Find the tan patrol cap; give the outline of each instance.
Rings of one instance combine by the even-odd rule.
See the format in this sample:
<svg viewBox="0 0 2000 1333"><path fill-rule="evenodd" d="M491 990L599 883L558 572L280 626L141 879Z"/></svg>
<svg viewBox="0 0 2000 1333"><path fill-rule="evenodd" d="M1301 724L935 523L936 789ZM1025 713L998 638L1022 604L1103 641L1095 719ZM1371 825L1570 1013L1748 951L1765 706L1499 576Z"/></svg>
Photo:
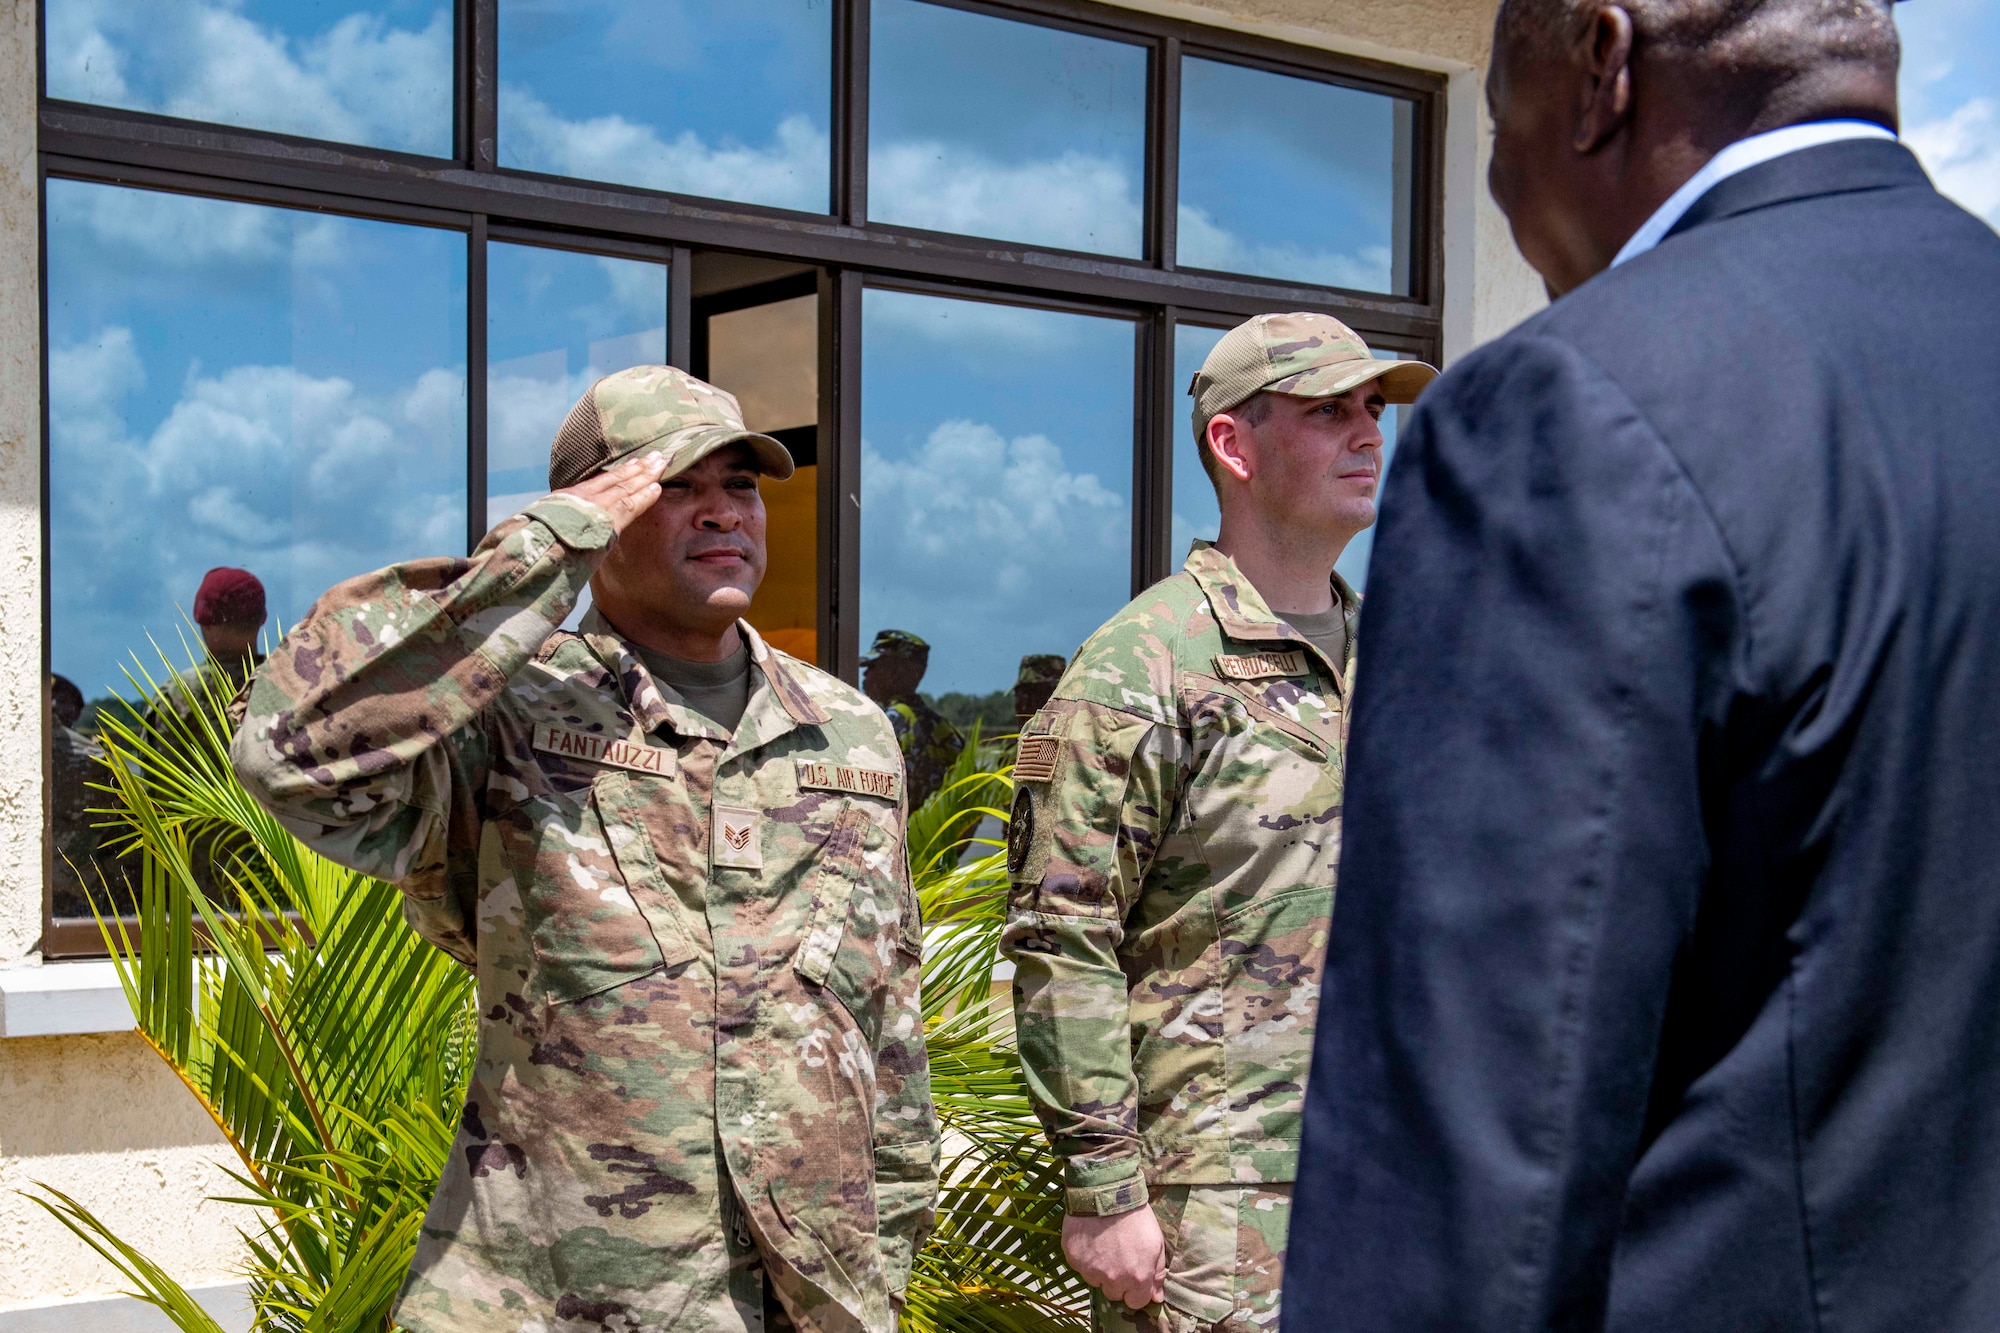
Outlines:
<svg viewBox="0 0 2000 1333"><path fill-rule="evenodd" d="M1187 390L1194 399L1193 426L1198 443L1210 419L1265 391L1304 397L1328 397L1341 394L1377 379L1386 400L1392 404L1411 403L1439 371L1422 361L1376 360L1361 337L1331 316L1310 313L1277 313L1257 315L1224 335L1208 356Z"/></svg>
<svg viewBox="0 0 2000 1333"><path fill-rule="evenodd" d="M795 470L791 455L777 439L746 429L736 397L671 366L636 366L598 379L571 410L551 445L549 481L552 491L567 488L612 465L652 452L665 453L669 463L662 479L679 474L720 448L742 441L753 448L761 471L777 480L789 479Z"/></svg>

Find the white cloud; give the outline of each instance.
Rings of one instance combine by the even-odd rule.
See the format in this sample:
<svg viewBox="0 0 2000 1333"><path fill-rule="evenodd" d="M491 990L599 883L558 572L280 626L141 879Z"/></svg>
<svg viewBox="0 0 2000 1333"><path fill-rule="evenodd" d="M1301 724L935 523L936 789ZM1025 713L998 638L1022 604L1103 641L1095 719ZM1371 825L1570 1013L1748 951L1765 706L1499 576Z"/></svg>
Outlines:
<svg viewBox="0 0 2000 1333"><path fill-rule="evenodd" d="M801 114L781 120L770 143L761 148L732 143L710 146L691 130L665 140L655 128L615 114L580 120L566 119L524 88L504 86L501 91L501 148L506 165L535 171L812 212L825 212L829 146L826 133Z"/></svg>
<svg viewBox="0 0 2000 1333"><path fill-rule="evenodd" d="M987 424L960 419L939 423L917 448L897 458L863 442L863 610L869 632L882 627L911 628L934 644L928 690L994 690L1009 683L1020 654L1038 651L1070 652L1127 596L1131 527L1128 499L1091 472L1078 470L1055 442L1040 434L1008 438Z"/></svg>
<svg viewBox="0 0 2000 1333"><path fill-rule="evenodd" d="M1947 117L1915 126L1905 131L1904 140L1918 156L1941 191L2000 229L2000 102L1981 96L1964 103Z"/></svg>
<svg viewBox="0 0 2000 1333"><path fill-rule="evenodd" d="M915 141L887 145L869 154L870 216L901 225L1087 251L1136 256L1141 250L1142 211L1135 183L1116 162L1070 151L1054 159L1003 164L939 142Z"/></svg>
<svg viewBox="0 0 2000 1333"><path fill-rule="evenodd" d="M137 434L128 425L125 405L146 379L129 330L110 326L85 343L53 347L50 354L52 582L58 666L93 694L120 680L118 664L150 634L170 643L204 571L220 563L248 567L266 581L274 613L290 622L331 583L397 559L463 550L464 385L456 370L432 369L387 395L368 395L341 377L316 377L288 366L240 365L212 375L193 373L154 428Z"/></svg>
<svg viewBox="0 0 2000 1333"><path fill-rule="evenodd" d="M1177 261L1184 266L1269 276L1375 292L1391 291L1393 273L1391 250L1385 246L1369 246L1350 254L1289 244L1249 243L1215 223L1205 211L1183 203L1177 214Z"/></svg>
<svg viewBox="0 0 2000 1333"><path fill-rule="evenodd" d="M320 33L296 37L251 19L229 4L131 5L128 0L71 0L50 8L48 74L50 95L319 138L437 154L450 152L452 25L450 5L438 6L421 29L391 27L377 14L351 13Z"/></svg>

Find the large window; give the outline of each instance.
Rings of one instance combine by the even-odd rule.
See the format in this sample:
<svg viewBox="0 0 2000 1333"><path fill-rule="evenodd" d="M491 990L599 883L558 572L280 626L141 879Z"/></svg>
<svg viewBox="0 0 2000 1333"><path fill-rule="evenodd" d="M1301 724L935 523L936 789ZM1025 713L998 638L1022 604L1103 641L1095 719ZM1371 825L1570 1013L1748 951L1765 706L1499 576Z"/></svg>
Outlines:
<svg viewBox="0 0 2000 1333"><path fill-rule="evenodd" d="M1000 703L1023 653L1068 653L1128 596L1178 567L1192 535L1213 535L1213 505L1188 435L1187 378L1220 330L1263 310L1325 310L1387 350L1437 354L1442 78L1078 0L46 0L40 147L47 188L47 669L88 702L128 690L122 664L180 646L195 589L209 567L250 569L267 587L273 625L292 622L331 581L412 555L457 553L544 488L549 437L592 378L633 364L671 362L726 387L801 463L793 481L767 486L773 560L750 617L777 644L848 678L877 630L909 629L934 644L926 691ZM98 937L73 894L51 901L47 951L92 950ZM96 711L50 723L52 749L87 755Z"/></svg>

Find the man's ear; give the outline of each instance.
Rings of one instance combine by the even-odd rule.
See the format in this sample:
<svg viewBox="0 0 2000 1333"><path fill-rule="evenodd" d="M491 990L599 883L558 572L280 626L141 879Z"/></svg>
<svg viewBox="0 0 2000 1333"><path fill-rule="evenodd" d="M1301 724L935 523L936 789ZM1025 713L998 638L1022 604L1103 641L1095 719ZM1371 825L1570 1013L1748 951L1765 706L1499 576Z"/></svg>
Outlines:
<svg viewBox="0 0 2000 1333"><path fill-rule="evenodd" d="M1629 120L1632 100L1630 63L1634 37L1632 18L1623 7L1614 4L1597 6L1572 49L1572 62L1580 74L1572 147L1581 156L1595 151L1616 135Z"/></svg>
<svg viewBox="0 0 2000 1333"><path fill-rule="evenodd" d="M1248 482L1251 478L1253 467L1247 437L1250 433L1247 425L1228 413L1217 413L1206 425L1206 437L1210 453L1225 472L1239 481Z"/></svg>

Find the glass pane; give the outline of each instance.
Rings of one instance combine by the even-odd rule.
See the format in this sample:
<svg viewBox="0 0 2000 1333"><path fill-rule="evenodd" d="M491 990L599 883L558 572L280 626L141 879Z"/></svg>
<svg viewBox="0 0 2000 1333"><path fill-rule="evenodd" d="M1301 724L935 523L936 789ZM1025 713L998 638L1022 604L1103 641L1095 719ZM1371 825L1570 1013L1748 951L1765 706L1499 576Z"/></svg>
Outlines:
<svg viewBox="0 0 2000 1333"><path fill-rule="evenodd" d="M665 5L646 0L498 0L498 160L502 166L818 213L828 212L832 11L828 0L681 0Z"/></svg>
<svg viewBox="0 0 2000 1333"><path fill-rule="evenodd" d="M872 220L1054 247L1136 257L1141 255L1147 56L1140 46L905 0L874 0L871 17L869 211Z"/></svg>
<svg viewBox="0 0 2000 1333"><path fill-rule="evenodd" d="M921 687L949 718L978 714L1012 725L1012 689L1021 655L1040 652L1067 655L1130 597L1134 328L1120 320L870 289L863 304L861 627L863 649L885 627L912 631L931 643L928 671Z"/></svg>
<svg viewBox="0 0 2000 1333"><path fill-rule="evenodd" d="M1177 263L1183 267L1230 271L1369 291L1408 294L1414 105L1407 100L1204 59L1183 60Z"/></svg>
<svg viewBox="0 0 2000 1333"><path fill-rule="evenodd" d="M46 87L50 97L442 157L453 154L453 9L450 0L46 0Z"/></svg>
<svg viewBox="0 0 2000 1333"><path fill-rule="evenodd" d="M124 667L161 668L154 641L185 663L193 598L207 571L219 565L250 570L263 584L269 613L264 633L295 623L330 584L397 560L465 549L465 237L458 233L53 179L48 182L49 650L52 669L95 705L57 739L58 756L87 749L97 714L113 694L129 694ZM89 833L58 826L58 845L88 854ZM59 895L59 912L83 913L81 900Z"/></svg>
<svg viewBox="0 0 2000 1333"><path fill-rule="evenodd" d="M760 483L767 510L768 567L747 619L774 645L808 662L818 661L818 503L815 430L818 416L818 297L809 295L709 316L708 322L708 371L710 381L736 395L750 428L779 435L799 465L792 479L780 483L766 476Z"/></svg>
<svg viewBox="0 0 2000 1333"><path fill-rule="evenodd" d="M666 363L668 268L664 264L491 241L488 246L488 367L487 522L489 527L547 493L550 445L568 411L597 378L634 365Z"/></svg>
<svg viewBox="0 0 2000 1333"><path fill-rule="evenodd" d="M1177 438L1172 453L1172 535L1176 559L1184 558L1193 539L1214 540L1219 529L1220 516L1215 491L1202 468L1192 430L1192 403L1185 391L1207 356L1227 330L1180 324L1175 327L1175 380L1184 414L1176 420ZM1374 531L1372 526L1353 537L1335 568L1357 591L1364 590ZM1403 407L1387 408L1379 424L1384 439L1382 484L1386 485ZM1375 350L1377 359L1398 359L1403 353Z"/></svg>

